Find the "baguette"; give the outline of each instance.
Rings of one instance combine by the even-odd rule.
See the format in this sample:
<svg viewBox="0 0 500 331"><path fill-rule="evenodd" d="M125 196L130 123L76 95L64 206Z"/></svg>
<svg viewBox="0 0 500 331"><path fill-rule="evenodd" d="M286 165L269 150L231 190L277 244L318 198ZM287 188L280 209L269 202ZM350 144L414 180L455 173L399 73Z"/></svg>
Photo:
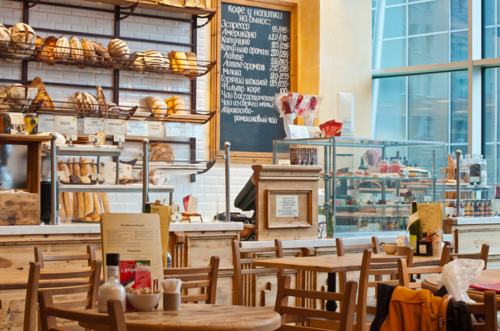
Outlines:
<svg viewBox="0 0 500 331"><path fill-rule="evenodd" d="M63 199L63 193L61 192L60 191L58 195L59 197L59 218L61 222L64 222L66 220L66 216L65 209L66 206Z"/></svg>
<svg viewBox="0 0 500 331"><path fill-rule="evenodd" d="M80 157L79 164L80 162L80 175L81 177L86 176L88 176L87 169L86 165L87 159Z"/></svg>
<svg viewBox="0 0 500 331"><path fill-rule="evenodd" d="M73 207L74 203L73 198L73 193L71 192L64 192L63 195L66 219L67 221L71 221L73 217Z"/></svg>
<svg viewBox="0 0 500 331"><path fill-rule="evenodd" d="M109 207L109 203L107 195L105 192L100 192L99 194L101 202L102 202L102 209L103 213L109 213L110 211Z"/></svg>
<svg viewBox="0 0 500 331"><path fill-rule="evenodd" d="M98 193L95 192L91 194L93 194L94 210L95 213L100 216L102 212L101 204L100 202Z"/></svg>
<svg viewBox="0 0 500 331"><path fill-rule="evenodd" d="M84 215L86 216L92 214L94 211L94 207L93 194L90 192L84 192L84 204L85 202Z"/></svg>
<svg viewBox="0 0 500 331"><path fill-rule="evenodd" d="M77 201L76 208L77 210L75 215L74 213L75 219L77 215L78 216L77 219L79 220L83 220L85 217L85 200L84 193L82 192L78 192L76 193L77 197Z"/></svg>

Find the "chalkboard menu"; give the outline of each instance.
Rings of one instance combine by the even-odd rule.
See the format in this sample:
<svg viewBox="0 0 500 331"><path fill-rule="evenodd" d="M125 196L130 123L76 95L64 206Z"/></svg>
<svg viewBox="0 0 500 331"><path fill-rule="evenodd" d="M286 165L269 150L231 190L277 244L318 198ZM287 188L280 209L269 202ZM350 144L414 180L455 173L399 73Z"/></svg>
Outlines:
<svg viewBox="0 0 500 331"><path fill-rule="evenodd" d="M220 9L220 52L219 56L220 68L219 91L220 97L219 147L222 151L225 140L231 142L231 150L237 152L272 152L272 140L281 139L285 137L282 121L274 106L274 101L276 93L289 91L291 74L291 10L282 10L236 4L222 1Z"/></svg>

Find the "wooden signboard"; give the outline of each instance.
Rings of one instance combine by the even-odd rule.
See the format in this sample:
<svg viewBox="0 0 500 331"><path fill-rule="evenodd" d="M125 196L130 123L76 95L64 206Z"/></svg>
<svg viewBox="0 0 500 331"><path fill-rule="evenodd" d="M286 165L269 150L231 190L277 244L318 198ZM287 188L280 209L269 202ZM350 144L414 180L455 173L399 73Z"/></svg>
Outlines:
<svg viewBox="0 0 500 331"><path fill-rule="evenodd" d="M156 279L163 280L162 249L160 219L158 214L111 213L102 215L101 226L101 230L103 261L106 261L106 253L118 253L120 256L120 263L124 262L130 265L136 262L150 265L151 275L152 280Z"/></svg>
<svg viewBox="0 0 500 331"><path fill-rule="evenodd" d="M296 25L297 15L296 4L284 2L251 0L246 1L236 0L218 0L216 27L216 44L214 57L217 61L215 99L219 113L217 117L214 141L216 156L222 156L225 141L230 141L232 155L237 159L248 159L253 160L271 157L273 140L285 138L283 123L274 105L275 94L295 89L296 55Z"/></svg>

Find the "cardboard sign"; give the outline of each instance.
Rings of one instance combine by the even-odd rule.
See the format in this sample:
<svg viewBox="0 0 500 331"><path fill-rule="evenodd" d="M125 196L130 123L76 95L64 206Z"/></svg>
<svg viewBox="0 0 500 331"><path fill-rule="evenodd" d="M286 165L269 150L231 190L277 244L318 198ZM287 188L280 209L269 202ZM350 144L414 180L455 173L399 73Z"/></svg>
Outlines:
<svg viewBox="0 0 500 331"><path fill-rule="evenodd" d="M78 137L77 124L77 120L76 116L62 116L56 115L55 117L54 130L59 133L63 134L68 140L70 139L76 141Z"/></svg>
<svg viewBox="0 0 500 331"><path fill-rule="evenodd" d="M115 253L119 254L120 262L120 272L121 276L125 274L129 271L135 273L129 277L137 283L139 279L144 280L143 273L139 276L138 272L144 268L128 268L131 270L122 270L124 266L138 265L147 266L150 270L150 277L149 282L156 279L163 280L162 248L160 218L159 214L146 214L110 213L102 215L101 224L101 233L103 260L105 262L107 253Z"/></svg>
<svg viewBox="0 0 500 331"><path fill-rule="evenodd" d="M116 180L116 163L114 162L105 162L103 167L103 171L104 183L107 184L115 184ZM131 178L132 176L132 166L133 165L120 163L119 166L119 178Z"/></svg>
<svg viewBox="0 0 500 331"><path fill-rule="evenodd" d="M129 136L137 136L144 137L148 136L148 128L147 123L143 121L129 120L127 123L127 131L126 135Z"/></svg>
<svg viewBox="0 0 500 331"><path fill-rule="evenodd" d="M85 117L83 121L83 134L86 135L95 135L96 133L104 131L104 120L103 118L95 117Z"/></svg>
<svg viewBox="0 0 500 331"><path fill-rule="evenodd" d="M127 131L127 124L125 120L115 119L105 119L104 122L104 131L106 135L113 136L117 135L118 136L125 136L125 135Z"/></svg>
<svg viewBox="0 0 500 331"><path fill-rule="evenodd" d="M38 132L54 132L55 130L55 115L41 114L38 117Z"/></svg>
<svg viewBox="0 0 500 331"><path fill-rule="evenodd" d="M152 122L147 122L148 128L148 135L149 137L160 138L164 138L166 134L165 126L164 123L160 122L154 122L150 121Z"/></svg>

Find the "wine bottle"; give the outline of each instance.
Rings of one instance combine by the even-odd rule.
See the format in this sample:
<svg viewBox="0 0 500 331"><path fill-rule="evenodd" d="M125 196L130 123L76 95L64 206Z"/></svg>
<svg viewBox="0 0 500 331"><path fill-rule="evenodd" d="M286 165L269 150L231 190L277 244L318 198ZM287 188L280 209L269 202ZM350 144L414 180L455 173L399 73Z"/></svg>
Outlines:
<svg viewBox="0 0 500 331"><path fill-rule="evenodd" d="M409 235L410 247L413 251L415 255L419 255L419 244L421 237L421 227L417 209L417 203L412 201L411 213L408 224L409 231Z"/></svg>

